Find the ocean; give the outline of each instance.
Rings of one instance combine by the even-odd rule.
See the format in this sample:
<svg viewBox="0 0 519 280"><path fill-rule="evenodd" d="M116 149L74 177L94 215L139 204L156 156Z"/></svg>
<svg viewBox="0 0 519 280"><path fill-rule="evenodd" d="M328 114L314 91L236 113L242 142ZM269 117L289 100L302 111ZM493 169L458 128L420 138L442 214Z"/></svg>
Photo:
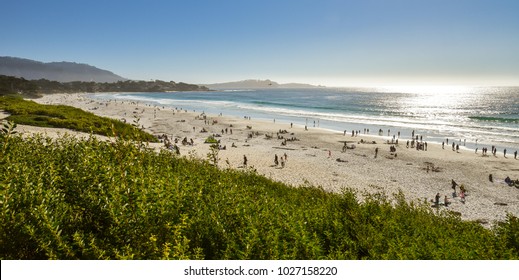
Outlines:
<svg viewBox="0 0 519 280"><path fill-rule="evenodd" d="M287 89L229 90L202 92L139 93L105 93L91 95L95 98L139 101L149 104L205 113L210 114L261 119L303 126L310 128L317 127L351 134L351 130L369 130L369 134L378 135L381 130L381 135L389 139L400 132L400 139L406 140L411 138L412 132L423 137L424 141L440 143L449 139L449 145L454 141L462 148L473 149L495 145L501 151L506 148L510 154L519 149L519 87L402 87L384 87L382 88L333 88Z"/></svg>

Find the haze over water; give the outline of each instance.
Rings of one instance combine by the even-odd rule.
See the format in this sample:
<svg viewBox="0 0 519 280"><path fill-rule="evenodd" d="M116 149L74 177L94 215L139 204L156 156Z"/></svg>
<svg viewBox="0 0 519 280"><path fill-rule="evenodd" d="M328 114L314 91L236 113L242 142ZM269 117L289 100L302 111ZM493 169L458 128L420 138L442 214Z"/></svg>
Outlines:
<svg viewBox="0 0 519 280"><path fill-rule="evenodd" d="M346 130L351 136L351 131L369 129L370 135L379 135L379 128L383 131L382 135L389 139L400 132L402 140L410 139L412 131L424 137L424 141L436 142L440 143L448 138L450 144L455 140L461 147L466 140L466 147L472 149L479 147L495 145L501 149L506 148L510 154L519 149L519 87L386 87L384 88L328 88L294 89L227 90L221 91L201 92L114 94L98 94L97 97L108 99L112 98L142 101L151 104L197 111L206 113L240 117L249 116L255 119L275 120L279 122L293 123L297 125L330 129L342 132Z"/></svg>

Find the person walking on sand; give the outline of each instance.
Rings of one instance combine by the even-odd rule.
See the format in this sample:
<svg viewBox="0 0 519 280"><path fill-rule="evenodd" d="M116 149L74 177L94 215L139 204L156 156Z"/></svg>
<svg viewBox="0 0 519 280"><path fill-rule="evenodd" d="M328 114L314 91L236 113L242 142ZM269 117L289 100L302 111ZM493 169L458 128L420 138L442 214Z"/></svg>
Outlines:
<svg viewBox="0 0 519 280"><path fill-rule="evenodd" d="M457 184L452 178L451 182L452 188L454 192L456 192L456 188Z"/></svg>
<svg viewBox="0 0 519 280"><path fill-rule="evenodd" d="M447 196L445 194L444 199L444 206L446 206L447 207L450 203L448 200Z"/></svg>
<svg viewBox="0 0 519 280"><path fill-rule="evenodd" d="M375 150L375 158L377 158L378 152L378 147L376 147Z"/></svg>
<svg viewBox="0 0 519 280"><path fill-rule="evenodd" d="M245 154L243 157L243 164L246 168L247 165L247 162L248 160Z"/></svg>
<svg viewBox="0 0 519 280"><path fill-rule="evenodd" d="M440 206L439 205L440 195L438 192L435 197L435 201L434 202L436 207Z"/></svg>
<svg viewBox="0 0 519 280"><path fill-rule="evenodd" d="M462 190L460 192L460 200L464 205L465 203L465 192L466 191Z"/></svg>
<svg viewBox="0 0 519 280"><path fill-rule="evenodd" d="M517 159L517 151L515 151L514 154L514 159Z"/></svg>

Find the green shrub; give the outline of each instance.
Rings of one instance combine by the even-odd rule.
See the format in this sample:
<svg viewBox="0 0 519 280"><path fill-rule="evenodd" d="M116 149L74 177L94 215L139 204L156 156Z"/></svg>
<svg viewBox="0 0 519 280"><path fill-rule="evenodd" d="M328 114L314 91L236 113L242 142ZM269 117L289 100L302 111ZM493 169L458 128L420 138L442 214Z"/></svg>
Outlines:
<svg viewBox="0 0 519 280"><path fill-rule="evenodd" d="M208 136L204 142L204 143L211 144L218 144L218 141L214 136L210 135L212 136Z"/></svg>
<svg viewBox="0 0 519 280"><path fill-rule="evenodd" d="M249 171L220 170L207 161L180 158L167 151L156 152L142 145L120 139L114 143L100 141L93 137L87 140L77 140L67 137L54 140L40 136L24 138L3 131L0 141L0 259L518 259L518 223L514 216L491 231L475 223L463 221L456 216L434 214L428 206L406 202L403 196L388 197L384 194L364 195L363 202L359 202L358 194L346 188L342 193L330 193L315 187L289 187Z"/></svg>
<svg viewBox="0 0 519 280"><path fill-rule="evenodd" d="M135 140L156 142L157 138L139 129L135 126L130 125L117 120L101 117L74 107L61 105L46 105L40 104L14 96L0 96L0 110L4 110L10 113L8 120L15 123L43 127L66 128L82 132L90 133L107 136L116 136Z"/></svg>

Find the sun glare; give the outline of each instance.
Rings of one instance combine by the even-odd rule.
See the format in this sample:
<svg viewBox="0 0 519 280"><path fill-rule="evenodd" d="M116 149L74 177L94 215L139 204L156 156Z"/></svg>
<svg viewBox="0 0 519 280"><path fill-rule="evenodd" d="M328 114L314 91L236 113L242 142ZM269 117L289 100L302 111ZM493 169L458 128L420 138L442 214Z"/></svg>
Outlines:
<svg viewBox="0 0 519 280"><path fill-rule="evenodd" d="M421 86L416 85L412 86L391 86L377 87L378 90L382 92L390 92L407 93L411 93L431 95L439 95L460 94L464 94L473 91L473 87L463 86Z"/></svg>

